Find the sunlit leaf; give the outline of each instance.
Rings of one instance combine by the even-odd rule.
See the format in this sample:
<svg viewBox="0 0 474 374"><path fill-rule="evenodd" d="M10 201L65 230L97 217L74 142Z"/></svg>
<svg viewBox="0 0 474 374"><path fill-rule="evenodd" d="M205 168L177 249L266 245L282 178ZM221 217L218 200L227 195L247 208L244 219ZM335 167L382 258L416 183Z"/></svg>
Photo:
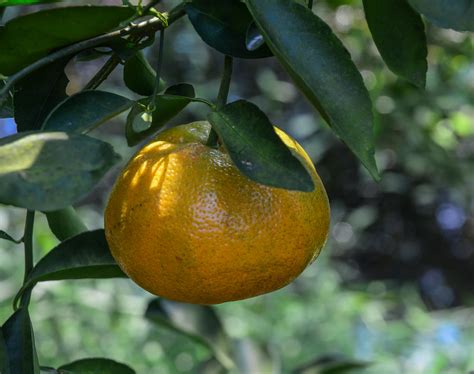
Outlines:
<svg viewBox="0 0 474 374"><path fill-rule="evenodd" d="M280 62L312 104L317 108L336 134L340 137L359 158L373 176L379 178L374 156L373 118L371 101L360 74L347 51L331 30L322 20L306 7L296 2L288 0L245 0L248 7L268 45Z"/></svg>
<svg viewBox="0 0 474 374"><path fill-rule="evenodd" d="M421 18L408 4L405 0L364 0L363 2L367 21L374 40L384 60L389 68L395 73L406 79L421 88L425 86L427 66L427 48L423 22Z"/></svg>
<svg viewBox="0 0 474 374"><path fill-rule="evenodd" d="M178 84L167 89L164 94L157 95L155 99L155 109L151 114L151 118L148 118L147 107L150 101L148 97L135 103L127 118L126 129L126 137L129 146L133 146L156 132L170 120L183 110L195 96L194 88L188 84Z"/></svg>
<svg viewBox="0 0 474 374"><path fill-rule="evenodd" d="M30 317L27 308L22 307L15 312L5 323L2 327L2 330L8 357L8 364L11 374L21 373L38 374L39 372L39 366L35 346L34 337Z"/></svg>
<svg viewBox="0 0 474 374"><path fill-rule="evenodd" d="M423 15L436 25L445 28L450 28L459 31L474 31L474 0L408 0L411 6L417 11Z"/></svg>
<svg viewBox="0 0 474 374"><path fill-rule="evenodd" d="M119 95L108 92L92 90L87 90L79 93L68 98L59 104L46 119L43 126L43 130L48 131L61 131L77 133L84 133L88 132L128 109L132 106L133 101Z"/></svg>
<svg viewBox="0 0 474 374"><path fill-rule="evenodd" d="M242 99L225 106L210 114L208 118L211 124L218 134L235 165L246 175L256 182L275 187L305 191L312 191L315 187L310 175L299 159L295 157L275 132L273 126L267 117L257 106Z"/></svg>
<svg viewBox="0 0 474 374"><path fill-rule="evenodd" d="M37 70L20 81L15 85L14 92L15 119L18 131L40 130L43 122L55 106L66 98L66 88L69 81L64 71L64 69L70 58L66 58L50 64L41 69Z"/></svg>
<svg viewBox="0 0 474 374"><path fill-rule="evenodd" d="M246 45L247 30L252 22L252 18L245 5L238 0L222 0L217 2L212 0L194 0L186 4L186 12L190 20L197 32L206 43L220 52L232 56L240 58L259 58L271 56L271 53L265 45L261 45L260 48L249 50Z"/></svg>
<svg viewBox="0 0 474 374"><path fill-rule="evenodd" d="M233 362L228 355L229 346L229 342L221 321L215 311L211 306L205 306L182 303L156 298L155 297L148 305L145 315L146 318L154 322L181 334L200 344L207 346L214 354L216 358L224 367L228 369L234 366Z"/></svg>
<svg viewBox="0 0 474 374"><path fill-rule="evenodd" d="M0 139L0 158L2 162L0 166L0 203L8 204L33 210L51 211L65 208L83 197L120 158L108 143L83 135L60 132L26 132Z"/></svg>
<svg viewBox="0 0 474 374"><path fill-rule="evenodd" d="M133 16L134 11L131 7L101 6L79 6L44 10L16 18L6 23L0 30L0 74L10 75L46 55L53 50L73 43L99 35L117 27L122 22Z"/></svg>
<svg viewBox="0 0 474 374"><path fill-rule="evenodd" d="M133 369L126 365L122 363L117 362L113 360L104 358L86 358L62 366L58 368L58 374L134 374L136 373Z"/></svg>

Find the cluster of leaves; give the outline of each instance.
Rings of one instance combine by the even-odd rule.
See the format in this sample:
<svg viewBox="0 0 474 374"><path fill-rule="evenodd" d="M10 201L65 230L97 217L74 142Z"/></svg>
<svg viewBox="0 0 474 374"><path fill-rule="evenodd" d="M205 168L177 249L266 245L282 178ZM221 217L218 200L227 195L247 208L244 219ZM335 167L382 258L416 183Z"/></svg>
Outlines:
<svg viewBox="0 0 474 374"><path fill-rule="evenodd" d="M0 140L0 202L27 209L46 213L51 229L62 242L31 268L27 268L24 283L15 300L15 312L0 329L0 372L36 372L40 371L28 309L31 291L38 282L69 279L125 277L110 255L102 230L88 231L70 207L88 192L119 159L111 145L86 134L128 109L125 133L129 146L136 145L156 132L193 101L207 104L210 108L208 119L235 164L244 174L258 182L277 187L306 191L315 188L306 170L277 137L268 118L257 106L244 100L216 105L198 97L190 84L173 85L163 90L159 66L154 71L140 51L154 41L154 35L185 15L205 42L226 56L249 59L275 57L334 131L349 147L374 177L378 178L374 155L372 104L360 74L343 45L327 25L304 2L293 0L229 0L217 2L209 0L189 0L177 6L166 16L149 7L71 7L46 10L13 19L0 28L0 77L5 77L0 94L0 116L16 118L18 134ZM418 87L424 87L427 67L426 59L427 51L422 15L442 27L474 31L474 16L470 0L447 5L445 1L403 0L363 0L367 21L378 49L391 70ZM145 314L150 319L164 322L171 328L186 332L191 338L210 345L216 360L225 368L232 367L232 362L222 343L222 329L205 329L201 331L188 330L176 321L169 308L186 308L188 317L196 313L215 319L211 326L219 326L211 308L194 307L154 300ZM65 90L69 80L63 70L72 59L96 56L102 53L111 54L110 59L83 91L68 97ZM43 368L48 372L106 372L103 366L116 373L134 372L126 366L103 359L87 359L55 369ZM124 64L124 84L133 92L143 97L135 101L125 97L96 89L119 62ZM32 224L20 242L1 231L0 239L24 243L26 251L30 249ZM46 1L17 0L0 0L0 6L41 3ZM142 22L142 15L153 15L153 19Z"/></svg>

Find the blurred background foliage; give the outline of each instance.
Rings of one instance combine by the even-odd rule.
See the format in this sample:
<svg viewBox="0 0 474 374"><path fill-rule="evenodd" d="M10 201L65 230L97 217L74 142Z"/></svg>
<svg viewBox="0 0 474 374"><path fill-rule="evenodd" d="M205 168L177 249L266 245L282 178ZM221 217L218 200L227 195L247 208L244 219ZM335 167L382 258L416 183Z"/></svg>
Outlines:
<svg viewBox="0 0 474 374"><path fill-rule="evenodd" d="M215 306L215 310L229 336L234 359L242 373L273 373L286 372L312 373L311 363L328 355L342 355L371 365L357 369L364 373L465 373L474 369L474 172L474 41L472 34L440 29L426 23L429 46L429 68L426 91L421 91L400 80L385 67L372 41L364 18L361 1L339 0L316 1L314 9L337 33L351 53L373 98L377 124L377 160L384 177L379 184L375 183L345 146L328 131L327 127L272 59L236 62L230 100L245 98L259 105L276 124L295 136L312 157L328 191L332 208L331 236L321 257L294 283L278 292L248 300ZM98 280L91 281L48 282L35 287L31 312L41 362L53 366L84 357L104 356L128 363L140 373L177 373L212 372L212 352L207 346L142 317L152 296L126 280ZM181 20L167 32L164 77L168 84L187 82L194 84L199 96L214 99L218 88L223 57L203 44L188 22ZM3 322L11 313L11 300L22 281L22 251L3 240L0 249L0 318ZM76 207L90 229L103 227L103 209L118 168ZM124 115L92 133L112 143L125 161L140 147L128 148L124 136ZM104 58L91 61L74 61L66 68L70 80L69 93L77 92L103 62ZM24 211L3 206L0 211L0 228L19 238L24 224ZM42 214L35 231L36 259L57 245ZM168 126L204 118L206 108L194 103ZM117 70L101 88L133 97L121 84L121 68ZM13 7L6 11L4 20L32 11L35 7ZM0 120L0 136L16 131L13 119ZM153 65L157 52L155 46L145 51ZM175 2L163 1L167 9Z"/></svg>

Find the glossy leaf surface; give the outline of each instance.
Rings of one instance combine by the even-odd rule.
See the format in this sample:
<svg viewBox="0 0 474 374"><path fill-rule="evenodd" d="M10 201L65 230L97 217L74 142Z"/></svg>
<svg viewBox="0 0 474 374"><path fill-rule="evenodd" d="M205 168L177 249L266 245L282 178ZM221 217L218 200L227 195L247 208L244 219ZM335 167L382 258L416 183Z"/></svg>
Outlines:
<svg viewBox="0 0 474 374"><path fill-rule="evenodd" d="M360 74L347 51L328 26L305 6L290 0L246 0L245 2L270 48L300 89L318 110L334 131L358 157L373 176L377 179L378 173L374 156L374 142L372 104Z"/></svg>
<svg viewBox="0 0 474 374"><path fill-rule="evenodd" d="M474 31L474 0L408 0L411 6L417 11L425 16L429 20L439 27L450 28L459 31Z"/></svg>
<svg viewBox="0 0 474 374"><path fill-rule="evenodd" d="M427 67L427 48L423 22L419 14L415 12L405 0L364 0L363 2L367 21L374 40L378 49L387 65L393 72L421 88L425 87Z"/></svg>
<svg viewBox="0 0 474 374"><path fill-rule="evenodd" d="M239 100L223 107L209 114L208 118L211 124L218 134L234 164L249 178L259 183L275 187L295 190L310 191L314 190L314 184L310 175L303 164L292 153L275 132L271 123L264 113L255 105L243 100Z"/></svg>
<svg viewBox="0 0 474 374"><path fill-rule="evenodd" d="M49 53L53 50L70 44L102 34L115 28L134 14L134 10L128 7L104 6L77 6L44 10L16 18L6 23L0 30L0 74L9 76Z"/></svg>
<svg viewBox="0 0 474 374"><path fill-rule="evenodd" d="M60 132L26 132L0 139L0 158L2 162L0 166L0 202L33 210L51 211L65 208L78 200L86 194L120 158L109 144L87 136Z"/></svg>
<svg viewBox="0 0 474 374"><path fill-rule="evenodd" d="M170 87L162 94L156 96L154 105L155 109L151 114L147 113L147 107L151 99L147 98L137 101L130 112L127 118L126 129L126 137L129 146L134 146L156 132L166 124L170 120L178 114L190 103L190 99L195 97L194 88L188 84L180 84Z"/></svg>
<svg viewBox="0 0 474 374"><path fill-rule="evenodd" d="M43 130L48 131L62 131L76 133L85 133L90 131L133 106L133 101L119 95L108 92L92 90L87 90L72 96L59 104L46 119L43 126Z"/></svg>
<svg viewBox="0 0 474 374"><path fill-rule="evenodd" d="M252 23L252 18L244 4L238 0L223 0L219 1L207 0L194 0L186 4L186 12L190 20L198 33L206 43L220 52L234 57L243 58L259 58L271 56L270 50L264 45L254 49L250 50L246 47L247 30Z"/></svg>

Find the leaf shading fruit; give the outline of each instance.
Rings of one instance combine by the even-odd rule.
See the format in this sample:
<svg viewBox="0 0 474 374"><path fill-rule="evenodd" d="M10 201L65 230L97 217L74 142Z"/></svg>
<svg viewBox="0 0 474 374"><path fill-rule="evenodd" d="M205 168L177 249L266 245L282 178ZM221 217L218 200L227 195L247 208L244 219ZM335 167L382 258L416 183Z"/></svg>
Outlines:
<svg viewBox="0 0 474 374"><path fill-rule="evenodd" d="M301 159L314 181L315 189L310 192L293 191L261 185L247 178L236 168L224 148L216 149L205 146L211 127L208 122L196 122L170 129L160 134L138 152L127 165L115 183L105 213L105 233L111 252L125 273L140 286L152 293L172 300L198 304L213 304L248 298L276 290L291 282L318 256L327 238L330 212L325 189L308 156L297 142L279 129L274 129L296 157Z"/></svg>

